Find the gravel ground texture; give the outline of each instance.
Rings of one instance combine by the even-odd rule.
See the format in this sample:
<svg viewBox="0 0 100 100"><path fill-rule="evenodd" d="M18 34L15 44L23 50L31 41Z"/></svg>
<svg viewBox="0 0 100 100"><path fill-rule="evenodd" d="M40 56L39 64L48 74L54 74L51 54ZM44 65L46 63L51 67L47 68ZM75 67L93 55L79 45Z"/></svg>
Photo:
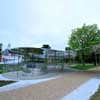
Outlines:
<svg viewBox="0 0 100 100"><path fill-rule="evenodd" d="M5 92L1 92L0 95L0 100L61 100L61 98L70 93L75 89L77 88L84 83L93 77L94 77L95 73L96 75L97 73L96 71L86 72L80 72L76 71L78 72L73 72L64 74L60 77L56 79L51 80L44 82L28 86L29 87L25 87L18 89L13 90Z"/></svg>

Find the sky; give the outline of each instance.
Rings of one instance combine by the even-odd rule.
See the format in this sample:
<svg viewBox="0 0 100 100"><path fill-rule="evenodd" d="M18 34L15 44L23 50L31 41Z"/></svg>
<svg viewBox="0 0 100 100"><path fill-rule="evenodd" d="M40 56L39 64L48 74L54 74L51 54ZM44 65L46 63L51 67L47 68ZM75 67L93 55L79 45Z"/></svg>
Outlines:
<svg viewBox="0 0 100 100"><path fill-rule="evenodd" d="M10 42L12 48L15 47L40 47L44 44L48 44L54 49L64 50L67 45L68 47L68 41L70 37L73 28L81 27L84 23L89 24L98 24L99 27L100 25L100 0L0 0L0 42L3 43L3 48L7 48L7 46Z"/></svg>

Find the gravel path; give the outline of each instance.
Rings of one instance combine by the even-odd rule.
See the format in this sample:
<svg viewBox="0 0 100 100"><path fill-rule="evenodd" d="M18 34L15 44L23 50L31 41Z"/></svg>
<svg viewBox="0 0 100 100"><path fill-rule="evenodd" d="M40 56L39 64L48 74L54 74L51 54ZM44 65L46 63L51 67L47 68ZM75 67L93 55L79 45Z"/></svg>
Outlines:
<svg viewBox="0 0 100 100"><path fill-rule="evenodd" d="M1 92L0 95L0 100L61 100L61 98L65 96L71 92L75 89L79 87L82 84L93 77L94 75L93 73L85 72L72 72L74 73L69 73L65 74L59 78L55 79L40 83L36 84L26 87L18 89L13 90L11 91L5 92Z"/></svg>

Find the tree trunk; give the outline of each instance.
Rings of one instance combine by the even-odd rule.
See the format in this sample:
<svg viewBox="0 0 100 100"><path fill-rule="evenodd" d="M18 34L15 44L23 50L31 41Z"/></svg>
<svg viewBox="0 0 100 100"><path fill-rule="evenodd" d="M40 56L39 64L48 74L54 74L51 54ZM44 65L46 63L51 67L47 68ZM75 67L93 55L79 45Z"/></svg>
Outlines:
<svg viewBox="0 0 100 100"><path fill-rule="evenodd" d="M98 65L96 63L96 55L94 51L92 55L92 60L94 64L94 66Z"/></svg>
<svg viewBox="0 0 100 100"><path fill-rule="evenodd" d="M94 66L98 65L97 64L96 58L96 54L94 52Z"/></svg>
<svg viewBox="0 0 100 100"><path fill-rule="evenodd" d="M82 65L85 66L85 59L84 50L82 50Z"/></svg>

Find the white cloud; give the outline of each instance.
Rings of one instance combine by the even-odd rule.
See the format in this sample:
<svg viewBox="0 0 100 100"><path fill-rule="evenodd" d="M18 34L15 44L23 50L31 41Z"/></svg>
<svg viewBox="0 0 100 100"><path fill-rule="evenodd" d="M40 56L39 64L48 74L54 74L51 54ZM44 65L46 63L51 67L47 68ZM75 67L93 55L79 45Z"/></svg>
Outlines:
<svg viewBox="0 0 100 100"><path fill-rule="evenodd" d="M1 39L4 41L11 41L12 45L15 46L24 46L33 45L37 47L43 44L50 44L54 47L52 48L63 49L64 49L67 44L68 40L69 36L70 38L71 30L74 28L79 27L84 24L82 23L92 24L96 23L100 26L99 20L100 16L99 10L100 8L99 3L100 5L100 1L98 0L93 1L89 0L17 0L15 4L13 0L10 0L10 2L7 2L4 12L2 11L0 18L4 20L2 21L1 19L0 28L2 30L6 32L0 32L0 37L4 37ZM10 5L10 9L9 7Z"/></svg>

